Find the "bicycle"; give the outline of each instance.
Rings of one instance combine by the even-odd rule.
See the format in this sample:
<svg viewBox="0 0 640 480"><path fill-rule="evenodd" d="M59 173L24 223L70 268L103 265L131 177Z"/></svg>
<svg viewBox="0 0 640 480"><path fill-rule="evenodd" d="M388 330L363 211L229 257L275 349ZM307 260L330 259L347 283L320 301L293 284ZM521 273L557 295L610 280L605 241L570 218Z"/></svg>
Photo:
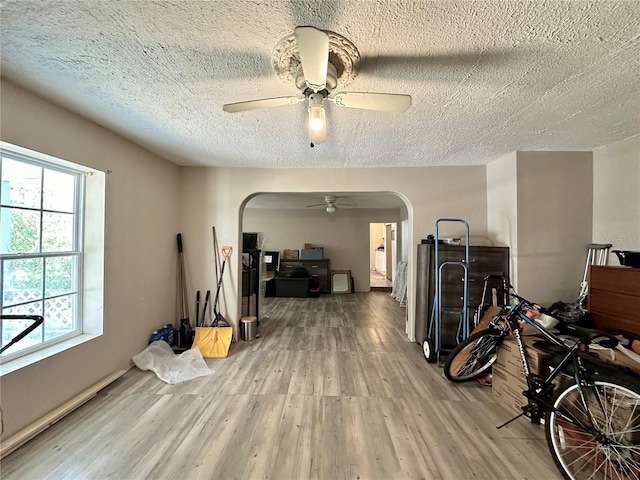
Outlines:
<svg viewBox="0 0 640 480"><path fill-rule="evenodd" d="M451 352L444 365L445 377L454 382L468 381L486 373L495 361L498 345L509 334L515 335L528 388L523 393L527 400L520 414L496 428L501 428L523 416L529 416L532 423L540 423L543 417L547 444L556 465L565 479L640 479L640 377L600 361L584 352L590 344L596 343L606 348L615 348L619 340L604 332L572 325L565 326L577 341L564 340L546 329L527 316L527 312L545 312L541 307L515 294L509 285L510 294L517 302L495 318L486 329L473 334L462 342ZM548 376L543 378L531 372L522 335L522 329L525 324L533 327L560 352L560 360ZM560 373L569 377L561 381Z"/></svg>

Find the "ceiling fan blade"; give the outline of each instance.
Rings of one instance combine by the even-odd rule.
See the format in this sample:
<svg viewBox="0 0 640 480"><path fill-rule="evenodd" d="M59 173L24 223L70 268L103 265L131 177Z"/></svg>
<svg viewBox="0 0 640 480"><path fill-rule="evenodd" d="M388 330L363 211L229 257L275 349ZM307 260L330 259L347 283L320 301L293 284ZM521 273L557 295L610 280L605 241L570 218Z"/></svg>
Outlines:
<svg viewBox="0 0 640 480"><path fill-rule="evenodd" d="M235 113L255 109L272 107L289 105L293 105L306 99L302 98L289 96L287 97L279 97L242 102L227 104L223 105L223 110L230 113Z"/></svg>
<svg viewBox="0 0 640 480"><path fill-rule="evenodd" d="M325 207L328 205L325 203L320 203L322 204L318 204L306 205L305 208L316 207L321 207L319 206Z"/></svg>
<svg viewBox="0 0 640 480"><path fill-rule="evenodd" d="M334 206L347 206L352 207L357 206L357 204L343 203L339 202L334 204L336 205Z"/></svg>
<svg viewBox="0 0 640 480"><path fill-rule="evenodd" d="M304 75L307 86L315 92L318 92L326 88L326 84L329 50L329 36L323 31L310 27L295 27L295 36Z"/></svg>
<svg viewBox="0 0 640 480"><path fill-rule="evenodd" d="M402 94L367 93L355 92L340 92L330 99L338 106L343 107L355 108L398 113L403 112L411 106L411 96Z"/></svg>

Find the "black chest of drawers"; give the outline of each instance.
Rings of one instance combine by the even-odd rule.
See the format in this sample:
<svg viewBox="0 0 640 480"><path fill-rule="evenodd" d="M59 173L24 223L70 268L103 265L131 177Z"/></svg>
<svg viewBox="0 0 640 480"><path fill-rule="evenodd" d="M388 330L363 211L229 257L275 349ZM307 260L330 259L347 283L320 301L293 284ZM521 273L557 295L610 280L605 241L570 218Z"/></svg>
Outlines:
<svg viewBox="0 0 640 480"><path fill-rule="evenodd" d="M279 276L285 276L290 274L297 268L304 268L308 271L312 278L318 282L322 293L331 293L330 274L330 259L310 259L306 260L301 259L297 260L280 260Z"/></svg>

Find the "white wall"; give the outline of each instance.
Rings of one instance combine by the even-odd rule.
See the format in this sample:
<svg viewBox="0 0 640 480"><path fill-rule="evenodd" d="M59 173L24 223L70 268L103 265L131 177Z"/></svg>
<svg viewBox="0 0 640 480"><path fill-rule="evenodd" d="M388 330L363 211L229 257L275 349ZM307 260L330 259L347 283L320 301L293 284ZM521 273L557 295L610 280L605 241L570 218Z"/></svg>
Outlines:
<svg viewBox="0 0 640 480"><path fill-rule="evenodd" d="M131 356L144 349L152 329L176 320L176 240L178 213L179 168L170 162L162 160L139 147L80 117L41 99L3 80L1 86L1 140L110 173L106 177L104 336L2 377L0 395L4 426L3 440L41 417L116 370L129 368Z"/></svg>
<svg viewBox="0 0 640 480"><path fill-rule="evenodd" d="M517 152L513 152L487 165L487 211L488 235L495 240L496 245L510 246L510 279L513 286L518 290L518 267L517 258L518 250L517 225L518 221L517 206Z"/></svg>
<svg viewBox="0 0 640 480"><path fill-rule="evenodd" d="M593 190L593 243L611 243L614 249L640 251L640 135L606 147L596 149L593 153L594 185ZM619 265L619 260L612 255L610 265Z"/></svg>
<svg viewBox="0 0 640 480"><path fill-rule="evenodd" d="M413 339L413 332L415 271L413 267L417 243L431 231L436 220L443 217L464 218L470 223L472 234L479 238L486 238L486 179L484 166L466 167L323 169L281 169L183 168L181 178L181 201L180 230L190 233L185 239L186 252L198 252L198 260L191 263L192 277L200 285L213 284L213 253L211 243L211 226L215 226L221 244L232 245L235 252L241 251L242 213L245 201L254 194L270 192L375 192L396 193L407 202L407 220L402 229L403 236L401 250L408 253L406 260L411 270L408 282L408 336ZM241 267L239 254L235 254L231 261L229 271L226 275L221 303L221 312L235 324L240 316L238 297L240 286L239 274ZM460 236L464 232L456 225L441 229L442 236ZM401 208L400 221L404 215Z"/></svg>
<svg viewBox="0 0 640 480"><path fill-rule="evenodd" d="M520 294L546 306L558 300L571 302L577 299L586 259L587 246L591 241L592 209L592 156L590 152L514 152L487 165L487 195L489 235L510 248L511 260L511 282Z"/></svg>
<svg viewBox="0 0 640 480"><path fill-rule="evenodd" d="M369 271L370 265L369 244L370 222L399 221L399 209L339 209L333 214L329 215L322 209L244 209L243 230L247 232L263 232L263 250L301 249L307 243L323 247L323 255L330 260L330 268L334 270L351 270L355 290L361 292L369 291Z"/></svg>
<svg viewBox="0 0 640 480"><path fill-rule="evenodd" d="M517 152L517 203L518 207L517 230L518 289L520 294L546 306L556 301L575 302L578 297L592 231L592 195L593 173L591 152Z"/></svg>
<svg viewBox="0 0 640 480"><path fill-rule="evenodd" d="M409 220L409 214L407 209L404 207L400 209L401 224L398 227L398 235L397 250L399 257L397 260L398 262L402 261L407 262L411 251L413 248L417 251L417 247L413 247L413 238L411 237L412 227ZM416 235L419 236L420 232Z"/></svg>

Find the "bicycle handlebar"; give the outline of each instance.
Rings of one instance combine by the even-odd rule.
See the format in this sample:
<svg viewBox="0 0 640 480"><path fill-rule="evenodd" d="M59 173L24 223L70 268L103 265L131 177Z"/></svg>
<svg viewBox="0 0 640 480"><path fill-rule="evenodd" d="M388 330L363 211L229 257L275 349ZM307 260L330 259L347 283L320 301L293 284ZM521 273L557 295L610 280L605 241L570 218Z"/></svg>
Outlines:
<svg viewBox="0 0 640 480"><path fill-rule="evenodd" d="M619 342L618 339L609 333L572 324L565 324L562 328L566 333L579 338L581 342L587 345L592 343L596 343L606 348L615 348ZM526 316L523 311L531 309L535 310L543 314L550 314L548 310L520 296L513 291L513 287L509 286L511 296L520 302L514 306L512 311L516 318L521 318L526 321L540 331L544 331L548 335L554 339L559 340L555 336L550 334L544 327Z"/></svg>

